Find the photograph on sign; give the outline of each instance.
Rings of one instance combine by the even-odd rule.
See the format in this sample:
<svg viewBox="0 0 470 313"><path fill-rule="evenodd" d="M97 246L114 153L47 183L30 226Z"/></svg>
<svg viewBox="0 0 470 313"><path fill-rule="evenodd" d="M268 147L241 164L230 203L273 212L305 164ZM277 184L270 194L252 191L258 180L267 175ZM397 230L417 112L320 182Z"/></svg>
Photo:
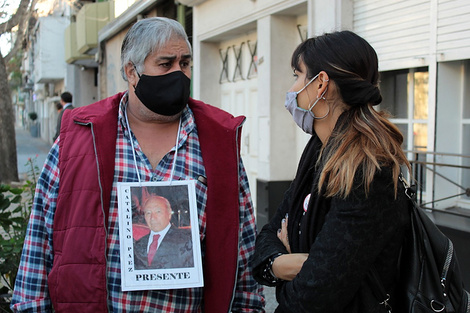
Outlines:
<svg viewBox="0 0 470 313"><path fill-rule="evenodd" d="M118 200L121 258L121 278L123 291L138 290L191 288L203 286L203 279L195 187L194 181L189 180L185 181L133 183L118 183Z"/></svg>

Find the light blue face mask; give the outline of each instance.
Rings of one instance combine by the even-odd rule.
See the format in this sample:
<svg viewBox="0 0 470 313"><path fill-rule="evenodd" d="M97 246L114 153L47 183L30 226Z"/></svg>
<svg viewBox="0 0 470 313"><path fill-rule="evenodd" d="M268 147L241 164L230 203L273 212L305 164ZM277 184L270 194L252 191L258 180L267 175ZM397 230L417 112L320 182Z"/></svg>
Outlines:
<svg viewBox="0 0 470 313"><path fill-rule="evenodd" d="M316 117L312 111L311 111L321 99L327 100L323 97L327 90L327 87L320 97L315 100L312 105L309 106L308 110L299 107L297 101L297 96L320 75L316 74L300 91L287 92L286 96L285 105L286 109L291 113L296 124L305 132L309 134L313 134L313 123L315 119L323 119L328 115L329 111L322 117Z"/></svg>

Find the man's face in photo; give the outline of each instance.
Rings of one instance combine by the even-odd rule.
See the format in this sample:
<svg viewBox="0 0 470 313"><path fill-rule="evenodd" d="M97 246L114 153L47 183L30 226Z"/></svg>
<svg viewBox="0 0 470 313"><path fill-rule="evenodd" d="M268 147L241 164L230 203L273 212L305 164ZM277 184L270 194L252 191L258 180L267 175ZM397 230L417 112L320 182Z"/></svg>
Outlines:
<svg viewBox="0 0 470 313"><path fill-rule="evenodd" d="M171 215L171 208L169 202L164 198L155 196L148 199L145 204L144 208L144 214L146 222L149 227L152 231L157 232L162 231L170 223Z"/></svg>

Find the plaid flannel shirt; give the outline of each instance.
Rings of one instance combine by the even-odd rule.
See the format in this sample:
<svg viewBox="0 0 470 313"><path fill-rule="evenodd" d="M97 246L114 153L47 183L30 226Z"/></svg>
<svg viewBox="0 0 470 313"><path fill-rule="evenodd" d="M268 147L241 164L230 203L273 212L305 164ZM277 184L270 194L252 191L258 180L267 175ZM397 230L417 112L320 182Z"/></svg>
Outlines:
<svg viewBox="0 0 470 313"><path fill-rule="evenodd" d="M121 274L117 201L117 182L133 182L138 181L136 170L139 170L141 181L169 181L175 155L175 148L166 154L154 171L149 161L142 151L135 137L126 127L124 109L127 104L127 93L121 101L117 126L118 135L116 144L115 169L109 216L107 245L108 307L111 312L202 312L203 288L196 288L167 290L121 291ZM22 255L11 306L14 312L50 312L52 307L48 292L47 276L51 269L53 261L52 246L52 237L53 223L59 186L59 170L58 166L59 148L57 141L51 149L37 184L34 203ZM264 312L265 300L262 293L262 287L257 284L253 278L249 261L254 251L256 233L254 213L246 173L243 165L240 160L239 169L240 232L239 265L237 281L231 312ZM191 110L187 107L182 114L176 162L173 179L196 179L200 176L206 176L201 154L196 126ZM207 198L206 185L196 180L196 195L201 243L205 234L206 221L205 206ZM136 156L136 163L134 160L130 140L133 140ZM204 246L202 246L202 254L204 259Z"/></svg>

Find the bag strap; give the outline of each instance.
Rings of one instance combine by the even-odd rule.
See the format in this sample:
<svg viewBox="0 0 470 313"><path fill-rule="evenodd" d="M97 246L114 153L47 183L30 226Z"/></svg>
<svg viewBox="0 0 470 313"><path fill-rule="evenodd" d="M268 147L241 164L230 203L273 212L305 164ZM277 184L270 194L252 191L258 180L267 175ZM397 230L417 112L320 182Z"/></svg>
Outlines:
<svg viewBox="0 0 470 313"><path fill-rule="evenodd" d="M405 190L405 194L409 199L413 201L415 200L416 192L416 186L414 185L409 185L403 176L404 175L400 172L398 179L403 185Z"/></svg>
<svg viewBox="0 0 470 313"><path fill-rule="evenodd" d="M384 306L388 313L392 313L392 308L390 304L389 305L390 298L390 294L387 293L382 283L375 265L372 265L372 267L367 276L368 280L372 283L372 291L374 295L379 301L382 299L384 300L378 304L384 305ZM373 287L375 286L376 288Z"/></svg>
<svg viewBox="0 0 470 313"><path fill-rule="evenodd" d="M383 299L383 300L380 304L384 305L387 311L390 313L392 312L392 306L388 303L390 300L390 294L387 293L376 268L373 264L372 267L368 274L368 280L377 288L371 288L374 295L379 301ZM400 173L398 179L404 185L405 195L413 202L416 194L416 186L410 186L406 181L402 173Z"/></svg>

